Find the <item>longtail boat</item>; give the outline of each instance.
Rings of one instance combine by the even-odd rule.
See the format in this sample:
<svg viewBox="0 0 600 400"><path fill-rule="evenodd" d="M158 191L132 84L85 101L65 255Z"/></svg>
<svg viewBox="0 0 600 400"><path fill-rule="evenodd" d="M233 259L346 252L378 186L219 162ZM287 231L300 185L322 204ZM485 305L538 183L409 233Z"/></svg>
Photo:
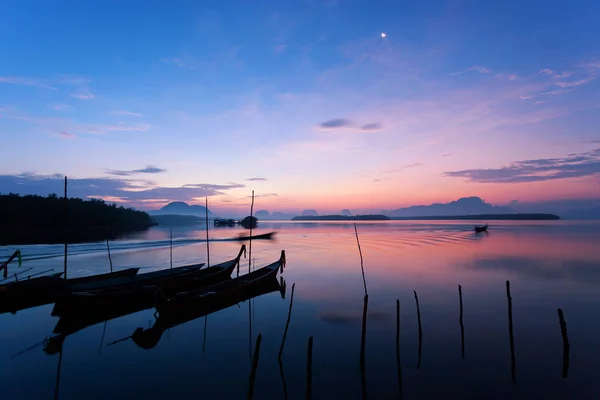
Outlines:
<svg viewBox="0 0 600 400"><path fill-rule="evenodd" d="M178 292L201 288L230 278L232 271L239 263L241 256L246 252L246 248L243 244L238 254L234 259L203 269L196 269L192 271L175 275L153 275L159 278L136 280L129 284L120 284L95 290L74 292L62 297L57 300L51 315L82 314L100 312L113 308L134 308L143 307L139 310L152 307L157 302L157 296L171 296ZM147 274L140 274L139 277Z"/></svg>
<svg viewBox="0 0 600 400"><path fill-rule="evenodd" d="M250 240L271 240L276 233L277 232L270 232L258 235L246 236L242 234L235 238L235 240L241 241Z"/></svg>
<svg viewBox="0 0 600 400"><path fill-rule="evenodd" d="M16 278L20 273L14 274L14 281L0 285L0 313L9 312L15 313L20 310L51 303L55 300L57 296L68 291L71 286L101 282L123 277L135 276L140 268L129 268L120 271L81 277L66 279L62 277L63 273L55 273L47 275L32 277L39 274L33 274L23 278ZM18 255L20 265L21 261L20 251L18 249L2 267L6 276L8 264ZM52 270L41 272L43 273L50 272Z"/></svg>
<svg viewBox="0 0 600 400"><path fill-rule="evenodd" d="M483 226L475 226L474 229L475 233L487 232L488 226L487 224Z"/></svg>
<svg viewBox="0 0 600 400"><path fill-rule="evenodd" d="M213 302L217 302L229 297L243 295L257 286L260 286L263 282L275 279L279 270L283 271L286 262L285 251L282 250L279 260L273 263L247 274L231 280L215 284L198 290L179 293L171 298L160 298L157 303L156 308L159 314L168 313L173 313L182 308L193 307L204 307Z"/></svg>
<svg viewBox="0 0 600 400"><path fill-rule="evenodd" d="M191 303L187 306L178 308L173 312L169 312L163 311L158 317L153 326L147 329L137 328L130 337L119 340L120 341L131 338L138 347L148 350L153 348L157 345L165 331L174 327L188 322L211 314L233 306L239 303L255 298L259 296L279 291L282 298L285 298L286 285L282 277L279 283L275 275L267 275L267 279L261 279L253 285L245 290L233 293L228 296L221 296L203 304ZM277 271L277 267L273 270Z"/></svg>

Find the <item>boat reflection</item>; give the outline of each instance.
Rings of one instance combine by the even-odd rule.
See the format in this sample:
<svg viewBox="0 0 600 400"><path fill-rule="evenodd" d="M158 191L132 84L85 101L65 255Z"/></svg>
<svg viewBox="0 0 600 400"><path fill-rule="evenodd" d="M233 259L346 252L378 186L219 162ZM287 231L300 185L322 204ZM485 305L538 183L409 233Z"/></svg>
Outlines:
<svg viewBox="0 0 600 400"><path fill-rule="evenodd" d="M287 285L281 277L279 282L275 277L242 293L232 295L217 301L211 302L199 307L192 303L193 307L182 307L174 311L160 313L153 326L147 329L138 327L130 337L119 340L120 341L131 338L136 345L143 349L152 349L157 345L166 330L193 320L200 318L262 295L278 291L284 299Z"/></svg>

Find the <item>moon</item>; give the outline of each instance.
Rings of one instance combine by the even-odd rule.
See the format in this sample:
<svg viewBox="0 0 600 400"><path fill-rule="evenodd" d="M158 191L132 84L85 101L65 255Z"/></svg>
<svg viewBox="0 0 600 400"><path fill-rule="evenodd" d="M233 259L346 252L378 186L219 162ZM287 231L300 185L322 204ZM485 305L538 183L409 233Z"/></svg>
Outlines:
<svg viewBox="0 0 600 400"><path fill-rule="evenodd" d="M388 35L384 32L381 33L381 38L384 38Z"/></svg>

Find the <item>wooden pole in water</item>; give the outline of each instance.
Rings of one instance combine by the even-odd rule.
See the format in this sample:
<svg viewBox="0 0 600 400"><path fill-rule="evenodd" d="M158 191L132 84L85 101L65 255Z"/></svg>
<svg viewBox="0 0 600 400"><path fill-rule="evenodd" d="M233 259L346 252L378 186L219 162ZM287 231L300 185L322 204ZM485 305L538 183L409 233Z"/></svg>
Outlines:
<svg viewBox="0 0 600 400"><path fill-rule="evenodd" d="M110 265L110 270L112 274L113 271L113 265L110 250L108 234L108 228L107 231L106 240L108 256Z"/></svg>
<svg viewBox="0 0 600 400"><path fill-rule="evenodd" d="M308 339L307 362L307 390L306 395L307 399L311 399L312 397L312 358L313 340L313 336L312 336Z"/></svg>
<svg viewBox="0 0 600 400"><path fill-rule="evenodd" d="M366 349L367 318L368 299L368 295L364 295L364 300L362 320L361 345L360 354L360 370L361 378L362 398L367 400L366 374L366 361L365 357Z"/></svg>
<svg viewBox="0 0 600 400"><path fill-rule="evenodd" d="M422 330L421 319L420 308L417 293L415 289L414 293L416 304L417 311L418 325L418 356L417 369L420 369L422 352Z"/></svg>
<svg viewBox="0 0 600 400"><path fill-rule="evenodd" d="M461 353L463 360L465 356L465 347L464 334L463 313L462 289L461 285L458 285L459 297L460 307L459 322L461 330Z"/></svg>
<svg viewBox="0 0 600 400"><path fill-rule="evenodd" d="M262 338L260 332L257 337L256 342L254 354L252 361L252 367L249 382L248 399L252 399L254 394L254 385L256 374L257 366L258 368L260 347Z"/></svg>
<svg viewBox="0 0 600 400"><path fill-rule="evenodd" d="M68 209L67 184L68 186L67 180L67 176L65 176L64 183L64 206L65 210L64 211L65 215L64 240L64 272L63 272L65 281L67 278L67 265L68 243L68 230L69 226Z"/></svg>
<svg viewBox="0 0 600 400"><path fill-rule="evenodd" d="M208 200L206 196L205 201L205 209L206 229L206 233L207 253L207 267L210 267L210 254L209 243L209 239L208 212Z"/></svg>
<svg viewBox="0 0 600 400"><path fill-rule="evenodd" d="M252 249L251 245L252 241L253 219L253 215L254 197L254 189L252 192L251 210L250 217L250 229L249 250L249 273L251 272L252 256Z"/></svg>
<svg viewBox="0 0 600 400"><path fill-rule="evenodd" d="M569 362L570 345L569 342L567 332L566 321L565 323L563 312L561 308L558 308L559 323L560 325L563 344L563 357L562 374L563 378L568 378Z"/></svg>
<svg viewBox="0 0 600 400"><path fill-rule="evenodd" d="M170 267L171 271L173 267L173 243L172 228L170 228Z"/></svg>
<svg viewBox="0 0 600 400"><path fill-rule="evenodd" d="M400 302L397 298L396 307L396 358L397 362L398 380L399 396L402 400L403 396L402 375L401 369L400 346Z"/></svg>
<svg viewBox="0 0 600 400"><path fill-rule="evenodd" d="M278 356L279 361L281 362L285 342L290 322L293 303L295 284L295 282L292 287L292 291L291 296L289 309L283 337Z"/></svg>
<svg viewBox="0 0 600 400"><path fill-rule="evenodd" d="M512 309L512 300L510 290L510 283L507 279L506 284L506 290L508 305L509 334L510 345L511 365L511 379L514 386L516 383L516 368L515 351L513 330Z"/></svg>
<svg viewBox="0 0 600 400"><path fill-rule="evenodd" d="M356 223L354 223L355 234L356 236L359 253L361 262L361 268L363 280L365 295L368 295L366 282L364 270L363 258L358 235Z"/></svg>

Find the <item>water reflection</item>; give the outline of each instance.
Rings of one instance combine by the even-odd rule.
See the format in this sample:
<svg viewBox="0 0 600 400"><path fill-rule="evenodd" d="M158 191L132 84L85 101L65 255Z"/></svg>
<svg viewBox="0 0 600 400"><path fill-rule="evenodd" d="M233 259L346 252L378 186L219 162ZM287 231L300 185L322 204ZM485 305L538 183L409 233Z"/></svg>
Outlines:
<svg viewBox="0 0 600 400"><path fill-rule="evenodd" d="M47 398L60 387L61 398L105 398L116 392L125 397L188 397L202 386L203 395L219 394L223 399L248 397L252 368L248 358L257 351L257 333L261 335L259 358L252 389L254 398L300 398L310 392L314 398L346 398L367 397L386 398L401 396L405 398L593 398L600 390L594 373L600 366L597 354L600 323L590 316L600 313L600 225L575 225L564 223L493 223L489 235L473 235L471 223L393 223L357 224L369 293L367 305L353 224L314 224L309 228L293 223L279 223L277 243L253 241L252 258L258 265L270 262L274 252L285 247L289 263L284 276L292 285L293 302L280 301L285 292L285 281L276 281L262 293L211 309L190 309L176 315L153 315L153 308L113 309L103 314L57 319L50 316L52 305L25 309L0 315L0 369L0 382L7 398ZM169 267L168 232L152 231L136 240L110 242L114 269L139 266L145 271ZM204 226L197 231L173 230L173 266L207 261ZM69 246L70 277L107 271L105 243ZM24 266L38 271L62 267L62 246L23 247ZM212 266L240 248L237 242L213 241L210 248ZM309 371L307 339L313 335L315 345ZM40 340L48 336L45 351L58 357L49 357L39 350ZM567 312L559 320L560 336L556 324L558 306ZM263 222L255 232L275 230ZM231 236L234 229L225 229L222 237ZM456 307L456 292L459 284L459 311ZM516 374L516 355L519 359L518 386ZM505 285L508 279L512 285L508 294ZM25 378L38 382L27 386ZM359 370L356 357L360 345ZM216 230L209 237L220 238ZM571 347L587 351L570 352ZM455 324L458 311L460 330ZM509 330L507 347L507 313ZM107 345L124 338L119 344Z"/></svg>

